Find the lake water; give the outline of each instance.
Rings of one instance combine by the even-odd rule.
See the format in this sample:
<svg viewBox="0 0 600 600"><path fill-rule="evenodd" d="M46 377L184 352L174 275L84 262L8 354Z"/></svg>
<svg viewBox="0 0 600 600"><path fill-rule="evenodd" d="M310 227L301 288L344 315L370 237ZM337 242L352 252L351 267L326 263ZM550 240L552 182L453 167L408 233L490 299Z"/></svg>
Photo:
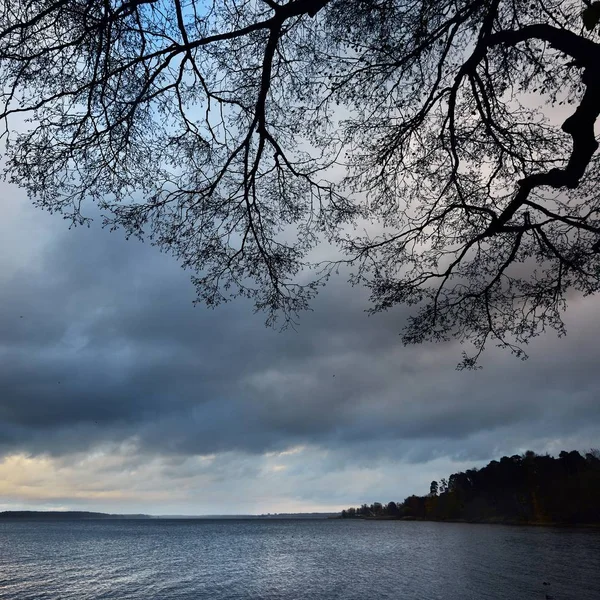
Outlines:
<svg viewBox="0 0 600 600"><path fill-rule="evenodd" d="M600 600L600 531L397 521L287 520L267 521L245 520L117 520L113 521L0 521L0 599L29 600L58 599L213 600L330 600L335 599L456 600L512 600L545 599L547 594L556 600Z"/></svg>

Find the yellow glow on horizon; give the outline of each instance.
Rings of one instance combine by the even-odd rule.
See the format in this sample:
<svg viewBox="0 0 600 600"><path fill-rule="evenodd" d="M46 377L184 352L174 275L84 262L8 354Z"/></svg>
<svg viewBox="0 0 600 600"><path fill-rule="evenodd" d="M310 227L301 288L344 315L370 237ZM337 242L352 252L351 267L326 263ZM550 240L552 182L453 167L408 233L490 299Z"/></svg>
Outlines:
<svg viewBox="0 0 600 600"><path fill-rule="evenodd" d="M159 501L172 499L174 491L160 490L128 489L123 479L131 475L131 471L113 473L113 476L99 477L103 469L119 467L124 457L99 453L82 457L79 461L68 461L46 456L31 456L21 453L5 455L0 460L0 499L24 502L65 501L65 499L82 500L126 501L145 500Z"/></svg>

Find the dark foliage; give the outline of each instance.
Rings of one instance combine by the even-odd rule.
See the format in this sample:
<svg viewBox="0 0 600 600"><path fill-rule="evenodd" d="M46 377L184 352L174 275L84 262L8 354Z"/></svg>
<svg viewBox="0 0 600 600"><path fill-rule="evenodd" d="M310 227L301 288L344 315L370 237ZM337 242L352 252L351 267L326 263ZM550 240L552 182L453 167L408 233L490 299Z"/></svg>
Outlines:
<svg viewBox="0 0 600 600"><path fill-rule="evenodd" d="M1 0L0 5L0 112L8 145L8 172L13 181L26 187L37 204L84 224L83 202L90 200L99 204L108 225L123 228L128 235L147 236L193 271L199 299L212 306L240 294L248 297L273 320L280 313L287 320L306 307L320 285L340 266L353 272L352 281L370 286L374 312L404 303L416 306L404 335L405 343L458 338L476 346L462 365L473 366L489 338L523 356L523 344L549 326L563 333L562 314L568 292L597 293L600 283L600 170L594 126L600 112L600 51L595 4L581 0L261 0ZM331 261L316 260L314 248L325 240L337 247Z"/></svg>
<svg viewBox="0 0 600 600"><path fill-rule="evenodd" d="M429 519L436 520L457 520L511 523L600 524L600 451L593 450L583 457L578 451L561 452L558 458L527 452L523 455L506 456L497 461L493 461L480 470L474 469L451 475L436 493L432 491L426 496L410 496L390 511L388 504L383 511L374 510L377 504L347 509L342 517L376 517L380 516Z"/></svg>

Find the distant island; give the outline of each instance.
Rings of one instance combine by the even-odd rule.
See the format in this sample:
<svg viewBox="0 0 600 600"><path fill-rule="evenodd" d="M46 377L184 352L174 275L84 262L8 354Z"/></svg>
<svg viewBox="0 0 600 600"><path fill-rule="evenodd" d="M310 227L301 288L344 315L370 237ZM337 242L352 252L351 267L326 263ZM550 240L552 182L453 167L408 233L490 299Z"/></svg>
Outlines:
<svg viewBox="0 0 600 600"><path fill-rule="evenodd" d="M402 502L375 503L344 509L339 518L430 520L515 524L600 525L600 451L593 449L583 456L577 451L561 452L557 458L528 451L521 455L505 456L498 461L494 460L481 469L470 469L431 483L429 493L423 496L411 495Z"/></svg>
<svg viewBox="0 0 600 600"><path fill-rule="evenodd" d="M326 519L338 516L340 513L319 513L315 512L307 513L269 513L257 515L161 515L157 516L144 514L112 514L99 512L79 511L5 511L0 513L0 519L16 519L49 520L61 519L68 520L94 520L101 519L105 520L116 519L188 519L263 519L267 520L280 519Z"/></svg>
<svg viewBox="0 0 600 600"><path fill-rule="evenodd" d="M79 511L4 511L0 513L0 519L35 519L43 520L54 519L77 520L114 519L150 519L154 517L143 514L111 514L99 512Z"/></svg>

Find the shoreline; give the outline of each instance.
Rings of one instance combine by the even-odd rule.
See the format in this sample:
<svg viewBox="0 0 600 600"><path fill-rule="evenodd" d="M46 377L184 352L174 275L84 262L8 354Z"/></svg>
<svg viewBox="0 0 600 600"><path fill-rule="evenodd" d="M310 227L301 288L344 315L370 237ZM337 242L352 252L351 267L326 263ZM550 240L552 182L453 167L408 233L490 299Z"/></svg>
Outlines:
<svg viewBox="0 0 600 600"><path fill-rule="evenodd" d="M427 522L440 523L470 524L519 526L536 527L569 528L594 529L600 528L600 523L576 523L554 522L532 521L521 521L494 519L466 520L467 519L428 519L420 517L393 517L389 516L375 517L343 517L339 516L331 518L342 520L381 521Z"/></svg>

